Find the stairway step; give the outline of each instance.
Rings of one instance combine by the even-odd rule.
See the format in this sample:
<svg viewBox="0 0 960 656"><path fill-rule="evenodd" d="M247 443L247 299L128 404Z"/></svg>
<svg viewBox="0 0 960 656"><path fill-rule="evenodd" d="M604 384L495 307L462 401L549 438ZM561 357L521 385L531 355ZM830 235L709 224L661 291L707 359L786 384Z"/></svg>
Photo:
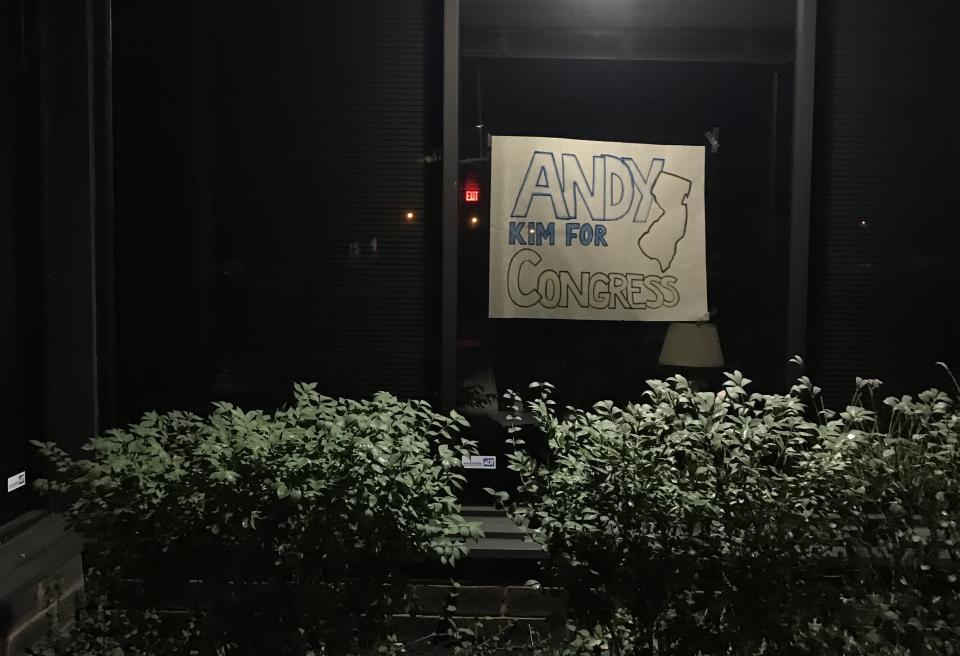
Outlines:
<svg viewBox="0 0 960 656"><path fill-rule="evenodd" d="M485 537L491 538L522 539L525 534L523 530L506 517L478 517L473 521L479 521Z"/></svg>
<svg viewBox="0 0 960 656"><path fill-rule="evenodd" d="M479 522L486 538L522 539L526 533L522 527L518 527L504 512L491 507L477 506L464 507L461 514L468 521Z"/></svg>
<svg viewBox="0 0 960 656"><path fill-rule="evenodd" d="M490 538L486 537L478 540L470 540L467 544L470 550L468 555L469 559L509 559L532 560L543 560L546 555L542 546L531 541L513 538Z"/></svg>
<svg viewBox="0 0 960 656"><path fill-rule="evenodd" d="M465 517L506 517L505 512L494 507L495 506L477 505L465 505L461 507L461 515Z"/></svg>

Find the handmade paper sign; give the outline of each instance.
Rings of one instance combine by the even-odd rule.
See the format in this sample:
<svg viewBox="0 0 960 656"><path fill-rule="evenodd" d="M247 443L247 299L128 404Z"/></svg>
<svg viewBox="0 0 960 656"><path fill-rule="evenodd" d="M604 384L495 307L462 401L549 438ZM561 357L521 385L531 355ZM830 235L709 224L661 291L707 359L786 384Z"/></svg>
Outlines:
<svg viewBox="0 0 960 656"><path fill-rule="evenodd" d="M707 319L703 147L618 143L551 138L496 136L492 141L490 240L489 316L493 318L524 318L651 321L694 321Z"/></svg>

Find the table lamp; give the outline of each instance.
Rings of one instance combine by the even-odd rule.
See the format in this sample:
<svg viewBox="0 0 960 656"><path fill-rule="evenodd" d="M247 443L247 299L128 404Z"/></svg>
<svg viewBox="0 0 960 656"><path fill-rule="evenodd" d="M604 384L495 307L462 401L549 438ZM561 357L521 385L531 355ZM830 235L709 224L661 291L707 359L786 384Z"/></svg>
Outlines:
<svg viewBox="0 0 960 656"><path fill-rule="evenodd" d="M724 361L716 324L706 322L700 323L685 323L675 322L669 324L657 363L661 365L695 369L717 369L723 367ZM703 387L702 382L691 376L691 383L697 383L695 387Z"/></svg>

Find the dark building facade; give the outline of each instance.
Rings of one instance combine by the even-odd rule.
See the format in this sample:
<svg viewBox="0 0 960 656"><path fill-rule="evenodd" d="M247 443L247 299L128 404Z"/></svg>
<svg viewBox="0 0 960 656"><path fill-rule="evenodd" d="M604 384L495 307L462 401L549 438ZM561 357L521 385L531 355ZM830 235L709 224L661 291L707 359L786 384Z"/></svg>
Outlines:
<svg viewBox="0 0 960 656"><path fill-rule="evenodd" d="M535 379L555 381L571 403L639 396L644 379L665 373L656 365L665 325L637 323L494 321L486 319L486 248L482 224L488 193L488 134L531 134L707 146L707 240L710 295L729 368L742 368L764 390L786 390L793 374L787 358L800 352L831 405L843 405L857 376L881 378L895 395L950 383L937 360L960 368L959 214L953 182L960 172L960 58L950 31L960 15L955 2L836 1L592 3L542 0L529 3L442 0L266 3L18 0L3 7L0 191L0 448L4 480L26 472L27 485L2 492L0 520L10 521L40 504L30 494L32 439L54 440L73 450L98 431L134 420L145 410L204 409L214 399L270 409L287 401L293 381L310 380L329 395L363 396L382 389L452 407L478 372L494 371L494 393ZM703 133L719 127L719 151L712 154ZM462 191L478 191L476 206Z"/></svg>

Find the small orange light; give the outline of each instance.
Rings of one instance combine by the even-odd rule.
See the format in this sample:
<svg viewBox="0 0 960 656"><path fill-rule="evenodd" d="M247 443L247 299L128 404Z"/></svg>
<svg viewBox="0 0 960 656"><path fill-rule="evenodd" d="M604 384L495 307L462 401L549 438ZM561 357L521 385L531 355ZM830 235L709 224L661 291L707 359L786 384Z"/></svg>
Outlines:
<svg viewBox="0 0 960 656"><path fill-rule="evenodd" d="M479 220L477 216L472 216L470 220L470 223L474 225L478 224Z"/></svg>
<svg viewBox="0 0 960 656"><path fill-rule="evenodd" d="M415 218L415 216L414 212L410 211L408 211L405 216L407 220L411 220Z"/></svg>

